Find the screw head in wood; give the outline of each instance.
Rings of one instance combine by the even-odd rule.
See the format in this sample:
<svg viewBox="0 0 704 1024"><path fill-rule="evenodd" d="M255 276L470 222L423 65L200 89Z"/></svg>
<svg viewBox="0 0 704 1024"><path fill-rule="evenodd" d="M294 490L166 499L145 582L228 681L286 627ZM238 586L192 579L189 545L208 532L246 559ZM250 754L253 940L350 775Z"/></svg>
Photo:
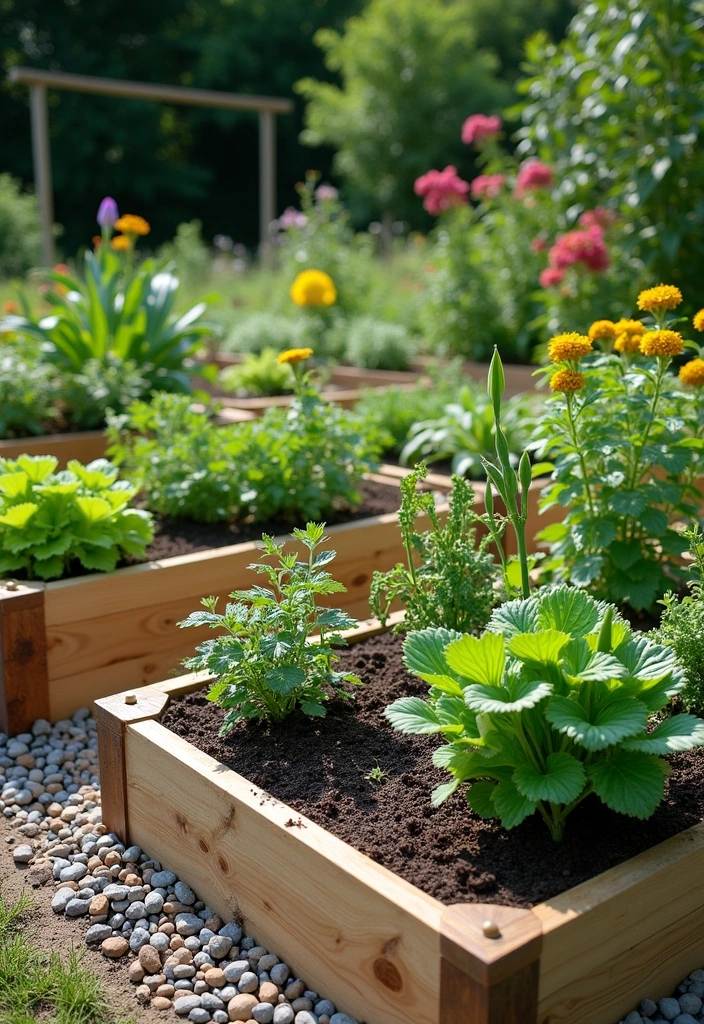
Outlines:
<svg viewBox="0 0 704 1024"><path fill-rule="evenodd" d="M19 585L17 581L13 579L9 579L2 582L2 587L7 590L11 591L15 591L19 589Z"/></svg>
<svg viewBox="0 0 704 1024"><path fill-rule="evenodd" d="M497 939L502 936L498 924L490 920L488 920L482 923L482 931L485 937L492 939Z"/></svg>
<svg viewBox="0 0 704 1024"><path fill-rule="evenodd" d="M126 694L124 698L124 703L129 705L133 705L137 704L137 696L134 694Z"/></svg>

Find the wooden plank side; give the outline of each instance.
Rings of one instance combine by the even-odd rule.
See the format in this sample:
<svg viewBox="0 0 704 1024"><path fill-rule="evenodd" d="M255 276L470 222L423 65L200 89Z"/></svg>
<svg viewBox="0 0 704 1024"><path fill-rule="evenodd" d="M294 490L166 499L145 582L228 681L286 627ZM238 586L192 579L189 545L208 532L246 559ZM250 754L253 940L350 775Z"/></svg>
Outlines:
<svg viewBox="0 0 704 1024"><path fill-rule="evenodd" d="M141 845L194 886L200 897L225 917L242 917L247 929L282 958L313 987L325 993L347 1012L372 1024L439 1024L439 931L442 905L348 846L151 720L126 728L130 840ZM153 812L159 806L158 828Z"/></svg>
<svg viewBox="0 0 704 1024"><path fill-rule="evenodd" d="M27 731L36 719L49 717L49 690L44 612L44 585L35 583L23 584L2 581L0 585L0 730L12 736Z"/></svg>
<svg viewBox="0 0 704 1024"><path fill-rule="evenodd" d="M64 468L70 459L76 459L85 463L104 457L107 444L106 436L101 430L4 440L0 441L0 457L14 459L22 454L39 455L55 455L59 460L59 468Z"/></svg>
<svg viewBox="0 0 704 1024"><path fill-rule="evenodd" d="M583 977L600 976L622 952L635 947L652 936L656 937L692 912L704 910L704 824L700 824L674 837L535 908L534 912L541 921L544 935L541 963L540 994L541 1005L549 1006L555 993L564 990ZM648 989L649 968L646 963L642 967L641 993ZM684 964L680 968L682 977L691 969Z"/></svg>

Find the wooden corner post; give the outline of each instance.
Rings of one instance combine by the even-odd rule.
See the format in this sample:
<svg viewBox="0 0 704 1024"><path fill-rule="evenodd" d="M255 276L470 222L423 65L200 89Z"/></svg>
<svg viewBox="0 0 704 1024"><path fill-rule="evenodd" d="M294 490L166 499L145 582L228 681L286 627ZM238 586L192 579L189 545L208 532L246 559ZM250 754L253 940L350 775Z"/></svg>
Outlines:
<svg viewBox="0 0 704 1024"><path fill-rule="evenodd" d="M103 822L111 832L115 832L125 843L129 844L129 826L126 773L126 729L128 725L157 717L168 704L168 695L155 687L143 687L136 691L127 691L96 700L94 704L94 715L97 723L99 766L101 785L101 801Z"/></svg>
<svg viewBox="0 0 704 1024"><path fill-rule="evenodd" d="M441 929L441 981L439 1018L442 1024L537 1024L539 963L542 944L542 928L539 920L532 911L485 904L467 904L448 907L442 918Z"/></svg>
<svg viewBox="0 0 704 1024"><path fill-rule="evenodd" d="M10 735L26 732L37 718L49 718L50 713L44 604L44 584L24 584L9 580L0 580L0 730Z"/></svg>

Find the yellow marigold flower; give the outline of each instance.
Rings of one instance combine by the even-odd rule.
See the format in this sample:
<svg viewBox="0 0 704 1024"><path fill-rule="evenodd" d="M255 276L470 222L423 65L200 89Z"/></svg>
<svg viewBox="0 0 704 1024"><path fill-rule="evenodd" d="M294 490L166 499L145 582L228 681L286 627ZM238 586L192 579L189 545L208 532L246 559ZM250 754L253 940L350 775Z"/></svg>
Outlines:
<svg viewBox="0 0 704 1024"><path fill-rule="evenodd" d="M617 335L614 345L614 349L618 352L624 354L632 354L639 351L640 347L640 343L644 332L634 333L623 331Z"/></svg>
<svg viewBox="0 0 704 1024"><path fill-rule="evenodd" d="M683 352L684 346L682 335L678 332L666 329L647 332L643 336L640 343L640 352L647 356L668 357L678 355Z"/></svg>
<svg viewBox="0 0 704 1024"><path fill-rule="evenodd" d="M590 328L588 333L588 337L591 342L598 340L606 340L611 341L615 339L618 333L615 324L609 320L600 320L593 323Z"/></svg>
<svg viewBox="0 0 704 1024"><path fill-rule="evenodd" d="M570 393L580 390L584 387L586 382L585 378L580 372L564 369L558 371L550 377L549 386L553 391Z"/></svg>
<svg viewBox="0 0 704 1024"><path fill-rule="evenodd" d="M704 332L704 307L695 314L693 321L693 325L697 331Z"/></svg>
<svg viewBox="0 0 704 1024"><path fill-rule="evenodd" d="M278 364L294 364L308 359L313 353L312 348L294 348L281 352L277 357Z"/></svg>
<svg viewBox="0 0 704 1024"><path fill-rule="evenodd" d="M682 302L682 295L680 289L675 286L661 284L652 288L640 292L637 302L639 309L650 312L662 311L669 309L673 309Z"/></svg>
<svg viewBox="0 0 704 1024"><path fill-rule="evenodd" d="M591 341L587 336L572 332L553 336L548 345L548 354L551 361L555 362L578 361L593 350Z"/></svg>
<svg viewBox="0 0 704 1024"><path fill-rule="evenodd" d="M692 387L704 387L704 359L696 358L691 360L682 366L679 371L679 377L683 384Z"/></svg>
<svg viewBox="0 0 704 1024"><path fill-rule="evenodd" d="M137 215L125 214L116 221L114 226L116 230L120 231L127 235L144 236L151 232L150 225L145 219Z"/></svg>
<svg viewBox="0 0 704 1024"><path fill-rule="evenodd" d="M335 303L337 296L335 285L329 275L322 271L310 269L298 274L290 289L290 297L297 306L330 306Z"/></svg>
<svg viewBox="0 0 704 1024"><path fill-rule="evenodd" d="M113 237L110 244L113 249L120 252L129 250L131 246L130 239L125 235L119 235L114 237Z"/></svg>

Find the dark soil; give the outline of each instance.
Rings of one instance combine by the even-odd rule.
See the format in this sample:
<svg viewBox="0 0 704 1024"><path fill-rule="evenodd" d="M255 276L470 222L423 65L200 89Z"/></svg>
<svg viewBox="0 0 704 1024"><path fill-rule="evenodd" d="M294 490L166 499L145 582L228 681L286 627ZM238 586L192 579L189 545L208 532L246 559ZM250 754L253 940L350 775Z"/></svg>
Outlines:
<svg viewBox="0 0 704 1024"><path fill-rule="evenodd" d="M432 752L439 744L438 737L406 736L394 731L383 716L384 708L400 695L426 695L428 686L408 675L401 660L401 638L386 634L366 640L343 653L339 667L358 673L367 685L355 688L356 701L330 704L327 719L313 721L298 713L279 725L240 724L227 738L217 736L224 712L206 701L202 690L171 703L162 720L173 731L361 851L443 902L486 902L525 908L550 898L701 821L704 813L704 752L674 755L665 798L654 816L645 823L610 812L595 798L588 798L568 819L564 840L557 845L537 815L510 832L473 814L459 791L438 810L430 805L430 791L449 776L432 765ZM367 777L377 764L386 775L380 784Z"/></svg>
<svg viewBox="0 0 704 1024"><path fill-rule="evenodd" d="M288 534L294 526L301 526L305 524L279 520L265 522L223 523L203 524L190 521L158 519L156 535L146 554L146 559L157 560L260 539L263 533L277 535ZM363 503L354 510L345 509L326 516L326 525L330 526L339 523L351 522L381 514L398 511L400 500L400 488L371 481L364 481L360 489L363 495Z"/></svg>

